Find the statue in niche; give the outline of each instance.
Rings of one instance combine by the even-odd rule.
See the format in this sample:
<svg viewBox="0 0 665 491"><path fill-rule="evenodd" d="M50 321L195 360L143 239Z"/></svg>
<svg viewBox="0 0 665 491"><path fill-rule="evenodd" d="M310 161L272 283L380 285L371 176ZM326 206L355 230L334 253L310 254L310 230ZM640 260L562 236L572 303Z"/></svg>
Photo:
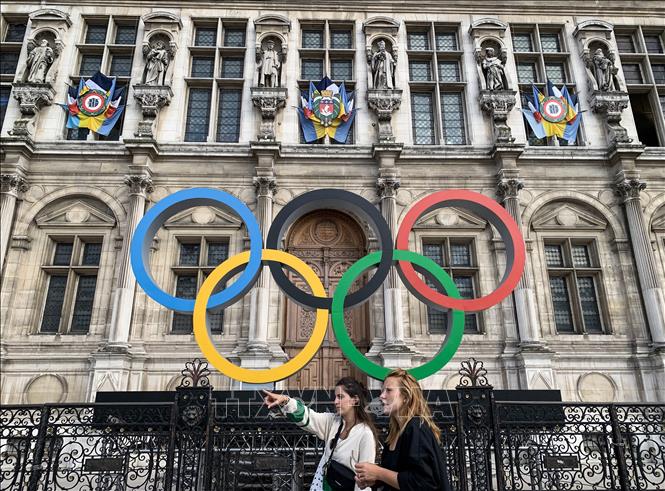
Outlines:
<svg viewBox="0 0 665 491"><path fill-rule="evenodd" d="M29 50L24 75L24 80L27 73L27 81L33 83L45 83L48 71L54 61L54 52L46 39L42 39L38 45Z"/></svg>
<svg viewBox="0 0 665 491"><path fill-rule="evenodd" d="M157 40L153 43L144 45L143 51L146 62L143 83L149 85L165 85L166 72L170 62L171 54L167 48L165 42L161 40Z"/></svg>
<svg viewBox="0 0 665 491"><path fill-rule="evenodd" d="M257 68L259 71L259 86L272 88L279 87L280 83L280 71L281 67L280 54L274 49L275 45L274 41L269 39L265 45L265 49L259 49L257 56Z"/></svg>
<svg viewBox="0 0 665 491"><path fill-rule="evenodd" d="M596 81L599 90L604 92L617 90L616 89L614 78L618 72L618 68L614 64L613 57L606 57L601 47L597 48L594 53L591 59L591 71Z"/></svg>
<svg viewBox="0 0 665 491"><path fill-rule="evenodd" d="M394 69L396 62L392 54L386 51L386 44L384 40L379 40L377 44L377 51L371 55L370 65L373 77L373 89L394 89L393 79Z"/></svg>
<svg viewBox="0 0 665 491"><path fill-rule="evenodd" d="M485 50L485 56L482 62L482 67L484 75L485 75L486 87L490 91L507 89L504 67L502 61L495 54L495 50L491 47L487 47Z"/></svg>

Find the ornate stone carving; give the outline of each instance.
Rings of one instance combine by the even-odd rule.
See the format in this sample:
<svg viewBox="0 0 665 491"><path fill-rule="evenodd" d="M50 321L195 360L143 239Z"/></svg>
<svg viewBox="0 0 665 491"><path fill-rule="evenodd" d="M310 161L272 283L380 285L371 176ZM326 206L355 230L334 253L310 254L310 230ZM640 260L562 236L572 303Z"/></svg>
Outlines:
<svg viewBox="0 0 665 491"><path fill-rule="evenodd" d="M14 83L12 93L14 97L19 103L19 109L23 115L31 117L36 115L42 107L52 104L55 92L50 83L33 83L29 82L25 83Z"/></svg>
<svg viewBox="0 0 665 491"><path fill-rule="evenodd" d="M142 49L145 65L141 80L141 84L157 86L170 86L173 73L172 61L177 50L177 41L182 25L180 19L177 15L167 12L152 12L141 17L145 26L142 44Z"/></svg>
<svg viewBox="0 0 665 491"><path fill-rule="evenodd" d="M126 175L123 181L130 189L130 195L139 195L145 198L149 194L153 192L154 188L152 179L150 177L143 175Z"/></svg>
<svg viewBox="0 0 665 491"><path fill-rule="evenodd" d="M640 198L640 192L647 188L647 183L643 181L638 178L627 178L618 181L615 185L615 189L618 195L625 201L627 201Z"/></svg>
<svg viewBox="0 0 665 491"><path fill-rule="evenodd" d="M29 184L25 178L17 174L0 174L0 192L4 194L9 194L17 196L21 193L25 193L29 188Z"/></svg>
<svg viewBox="0 0 665 491"><path fill-rule="evenodd" d="M398 190L401 184L399 178L390 176L392 177L381 177L377 179L377 193L379 197L384 198L395 198Z"/></svg>
<svg viewBox="0 0 665 491"><path fill-rule="evenodd" d="M63 38L71 24L69 15L57 9L41 9L30 14L31 24L31 32L26 44L28 55L19 81L41 84L54 82L57 75L58 59L64 48Z"/></svg>
<svg viewBox="0 0 665 491"><path fill-rule="evenodd" d="M272 197L277 187L276 180L274 177L264 176L253 177L253 183L256 191L257 197L266 196Z"/></svg>
<svg viewBox="0 0 665 491"><path fill-rule="evenodd" d="M379 127L379 143L393 143L395 140L393 133L391 121L393 112L400 108L401 102L402 90L396 89L386 89L382 90L374 89L368 90L368 103L370 107L377 115Z"/></svg>
<svg viewBox="0 0 665 491"><path fill-rule="evenodd" d="M615 65L615 54L612 50L606 55L601 47L597 47L592 55L587 51L582 55L586 65L589 78L589 84L593 90L598 90L602 92L610 92L618 90L619 84L617 79L618 75L618 69Z"/></svg>
<svg viewBox="0 0 665 491"><path fill-rule="evenodd" d="M490 115L492 119L496 143L512 143L514 140L511 130L507 123L507 119L510 112L516 104L516 92L511 90L481 90L479 100L482 110Z"/></svg>
<svg viewBox="0 0 665 491"><path fill-rule="evenodd" d="M133 85L134 97L139 103L141 107L143 118L139 123L135 136L142 138L153 138L154 123L161 108L170 104L173 96L173 92L169 86L161 85L161 86L141 84Z"/></svg>
<svg viewBox="0 0 665 491"><path fill-rule="evenodd" d="M146 65L143 73L142 84L157 86L162 85L166 85L166 73L171 60L175 53L161 38L148 43L144 43L143 48L143 53Z"/></svg>
<svg viewBox="0 0 665 491"><path fill-rule="evenodd" d="M49 45L49 41L42 38L37 47L34 43L28 45L28 54L23 79L33 83L45 83L48 72L55 59L55 54L53 49Z"/></svg>
<svg viewBox="0 0 665 491"><path fill-rule="evenodd" d="M498 182L497 187L497 195L500 199L504 200L507 198L513 198L517 199L519 196L519 192L524 186L524 181L518 178L509 178L507 179L502 179Z"/></svg>
<svg viewBox="0 0 665 491"><path fill-rule="evenodd" d="M256 86L270 88L285 87L284 81L285 75L283 67L287 57L288 37L290 30L290 20L282 15L272 13L258 17L254 22L256 34L255 54L257 66L256 71Z"/></svg>
<svg viewBox="0 0 665 491"><path fill-rule="evenodd" d="M397 61L397 55L394 44L392 47L392 53L386 50L386 39L379 39L373 47L367 49L367 60L370 66L372 77L372 89L391 89L395 88L395 79L394 74Z"/></svg>
<svg viewBox="0 0 665 491"><path fill-rule="evenodd" d="M287 88L251 87L252 103L260 110L262 119L259 133L257 137L259 141L266 141L271 142L276 140L275 127L275 118L279 109L284 108L287 97Z"/></svg>
<svg viewBox="0 0 665 491"><path fill-rule="evenodd" d="M632 138L628 137L627 130L620 124L622 116L622 111L628 107L629 101L629 95L625 92L603 92L596 90L591 95L589 102L591 108L594 113L598 114L604 119L610 141L617 143L632 143Z"/></svg>
<svg viewBox="0 0 665 491"><path fill-rule="evenodd" d="M502 53L503 58L495 57L495 50L491 47L485 47L485 55L480 61L485 80L485 84L486 90L494 91L499 90L504 90L508 88L505 74L504 65L506 60L505 53Z"/></svg>
<svg viewBox="0 0 665 491"><path fill-rule="evenodd" d="M282 60L281 52L275 49L275 42L272 38L268 38L265 42L264 46L257 46L256 55L257 65L257 69L259 73L258 85L261 87L274 88L280 87Z"/></svg>
<svg viewBox="0 0 665 491"><path fill-rule="evenodd" d="M507 48L504 41L505 33L508 26L505 22L491 18L482 18L473 22L469 29L469 34L473 40L474 54L481 91L499 91L510 90L512 87L505 71L505 67L507 60Z"/></svg>

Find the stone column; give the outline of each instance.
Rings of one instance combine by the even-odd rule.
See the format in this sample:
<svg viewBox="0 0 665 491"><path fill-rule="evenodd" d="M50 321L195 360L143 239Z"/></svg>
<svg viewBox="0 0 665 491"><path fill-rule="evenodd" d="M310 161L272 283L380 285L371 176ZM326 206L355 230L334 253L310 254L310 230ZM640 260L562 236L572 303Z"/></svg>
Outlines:
<svg viewBox="0 0 665 491"><path fill-rule="evenodd" d="M29 186L26 180L18 173L4 174L0 175L0 183L1 187L0 194L0 271L2 271L8 246L12 233L17 200L20 194L26 192Z"/></svg>
<svg viewBox="0 0 665 491"><path fill-rule="evenodd" d="M113 305L111 321L111 327L107 344L105 348L106 351L127 351L129 344L130 329L134 303L136 281L132 271L129 252L133 233L138 223L144 215L147 197L154 189L150 175L129 175L125 177L124 182L129 188L130 196L130 204L127 222L127 229L126 238L123 245L119 268L118 283L113 298Z"/></svg>
<svg viewBox="0 0 665 491"><path fill-rule="evenodd" d="M658 346L665 345L665 296L658 276L654 254L649 237L648 228L645 222L642 210L640 192L646 188L646 183L639 178L636 171L620 171L615 186L617 191L623 200L627 218L633 252L636 264L649 327L653 343Z"/></svg>
<svg viewBox="0 0 665 491"><path fill-rule="evenodd" d="M269 270L263 269L259 276L252 299L250 312L249 335L247 350L251 352L268 352L268 329L270 302L270 286L271 276ZM257 199L256 214L261 228L264 244L272 221L273 195L276 188L276 179L271 176L259 176L254 178L254 185L256 189Z"/></svg>
<svg viewBox="0 0 665 491"><path fill-rule="evenodd" d="M522 346L538 342L538 318L536 308L536 301L531 278L530 266L527 259L524 271L517 286L514 291L514 296L519 334ZM523 181L517 177L517 171L501 170L499 176L497 194L503 203L505 208L518 225L519 229L523 232L523 226L519 204L519 192L524 186Z"/></svg>

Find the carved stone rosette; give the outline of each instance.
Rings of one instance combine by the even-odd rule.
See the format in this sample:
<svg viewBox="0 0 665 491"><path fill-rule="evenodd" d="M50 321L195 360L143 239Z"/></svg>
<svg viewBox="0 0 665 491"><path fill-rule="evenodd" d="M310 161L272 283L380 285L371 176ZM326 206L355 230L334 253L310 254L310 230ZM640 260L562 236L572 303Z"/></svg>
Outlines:
<svg viewBox="0 0 665 491"><path fill-rule="evenodd" d="M12 136L30 136L31 132L31 128L35 123L34 119L43 106L51 105L55 95L55 91L50 83L17 82L13 84L12 94L19 103L19 109L24 117L15 121L14 126L10 133Z"/></svg>
<svg viewBox="0 0 665 491"><path fill-rule="evenodd" d="M271 87L251 87L252 102L261 112L261 122L259 134L257 136L258 141L266 141L271 142L276 141L275 124L275 119L278 111L285 106L287 95L287 89L279 87L269 88Z"/></svg>
<svg viewBox="0 0 665 491"><path fill-rule="evenodd" d="M514 107L516 103L516 92L511 90L501 90L497 91L483 90L480 93L479 100L482 110L490 115L492 119L496 143L512 143L515 139L512 135L511 130L507 123L507 119L510 112Z"/></svg>
<svg viewBox="0 0 665 491"><path fill-rule="evenodd" d="M397 110L401 106L402 89L370 89L368 92L368 103L370 107L377 115L379 127L379 143L391 143L395 142L391 121L393 112Z"/></svg>
<svg viewBox="0 0 665 491"><path fill-rule="evenodd" d="M622 116L622 111L628 107L629 101L629 95L625 92L602 92L596 89L590 96L589 103L594 113L601 115L605 122L608 132L611 141L617 143L631 143L632 139L627 134L627 130L620 124Z"/></svg>
<svg viewBox="0 0 665 491"><path fill-rule="evenodd" d="M139 123L135 136L141 138L154 138L154 123L162 107L169 105L173 97L173 93L170 87L165 85L155 85L137 84L133 86L134 94L134 98L137 100L141 107L143 118Z"/></svg>

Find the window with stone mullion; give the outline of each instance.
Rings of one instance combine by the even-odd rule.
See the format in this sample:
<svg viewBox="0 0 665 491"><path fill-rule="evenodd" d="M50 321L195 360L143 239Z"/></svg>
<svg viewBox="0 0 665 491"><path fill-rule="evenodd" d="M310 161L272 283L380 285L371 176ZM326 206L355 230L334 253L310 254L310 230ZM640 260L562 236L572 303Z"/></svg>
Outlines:
<svg viewBox="0 0 665 491"><path fill-rule="evenodd" d="M466 143L465 134L464 107L462 92L441 92L441 106L442 128L442 140L443 144L462 145Z"/></svg>
<svg viewBox="0 0 665 491"><path fill-rule="evenodd" d="M432 92L412 92L411 97L411 101L412 123L414 139L414 144L419 145L423 144L427 145L431 145L435 144L435 139L433 97Z"/></svg>
<svg viewBox="0 0 665 491"><path fill-rule="evenodd" d="M241 89L222 87L219 90L218 105L218 115L216 141L221 142L233 143L239 141L241 109L242 93Z"/></svg>
<svg viewBox="0 0 665 491"><path fill-rule="evenodd" d="M205 142L208 136L210 117L211 95L211 89L207 88L190 88L189 100L187 114L185 137L185 141L190 142Z"/></svg>

